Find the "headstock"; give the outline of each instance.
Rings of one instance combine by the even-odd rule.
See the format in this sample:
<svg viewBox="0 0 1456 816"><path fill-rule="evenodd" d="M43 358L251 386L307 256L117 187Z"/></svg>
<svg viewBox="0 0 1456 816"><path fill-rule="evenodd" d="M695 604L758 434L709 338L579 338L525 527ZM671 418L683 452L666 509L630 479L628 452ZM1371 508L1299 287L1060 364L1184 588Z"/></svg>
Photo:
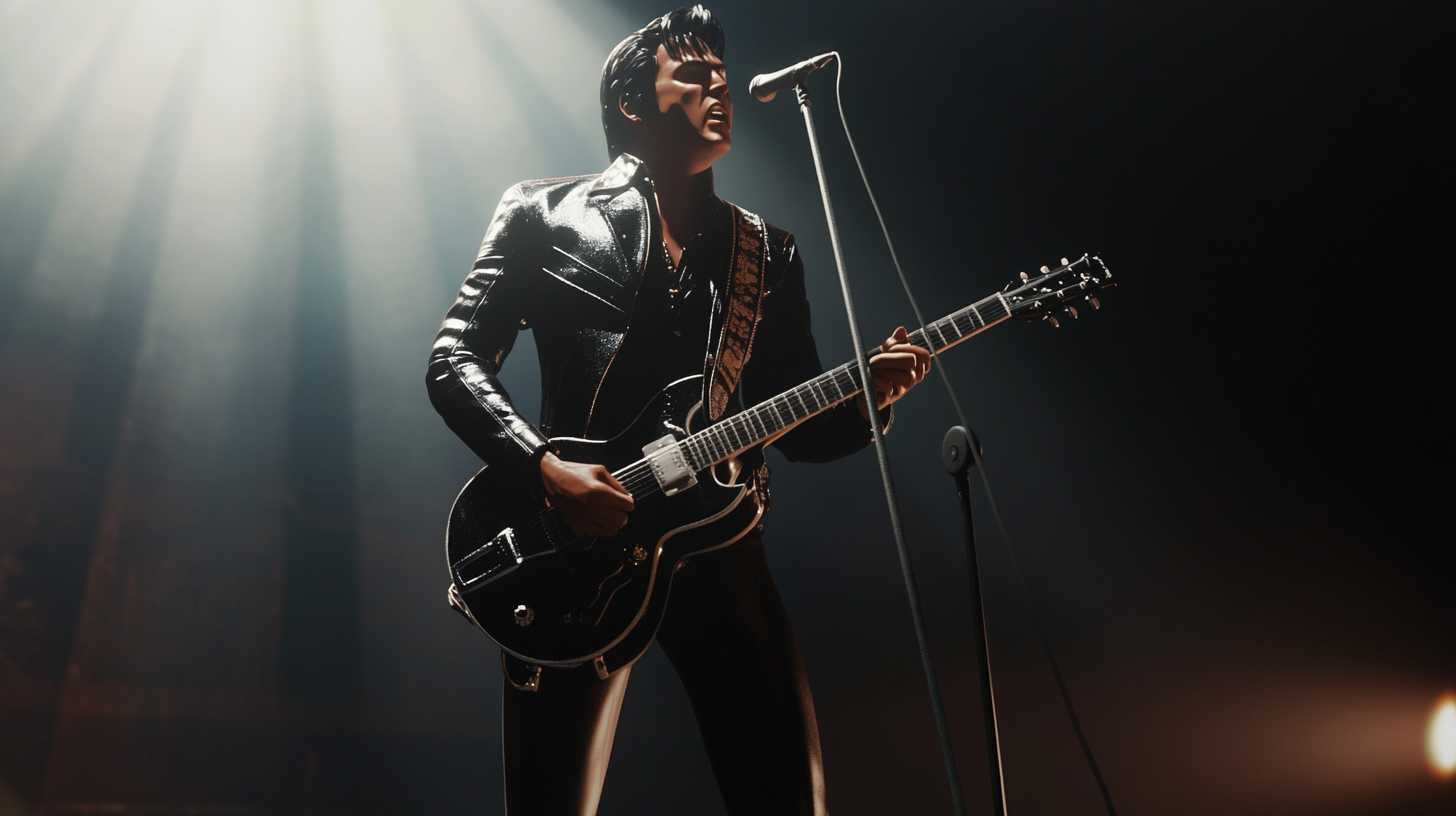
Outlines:
<svg viewBox="0 0 1456 816"><path fill-rule="evenodd" d="M1001 293L1012 318L1025 321L1048 320L1054 327L1059 325L1059 316L1068 315L1074 319L1079 315L1071 303L1082 298L1095 309L1100 308L1099 293L1116 285L1111 280L1111 273L1097 256L1085 255L1073 262L1063 258L1060 267L1053 269L1043 266L1036 277L1021 273L1020 280L1009 283Z"/></svg>

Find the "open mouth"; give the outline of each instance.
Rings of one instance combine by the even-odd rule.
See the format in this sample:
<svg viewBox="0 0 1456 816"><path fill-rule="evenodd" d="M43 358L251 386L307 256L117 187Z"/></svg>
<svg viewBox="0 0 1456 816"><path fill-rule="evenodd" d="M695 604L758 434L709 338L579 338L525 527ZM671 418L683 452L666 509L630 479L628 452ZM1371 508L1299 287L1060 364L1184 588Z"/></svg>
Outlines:
<svg viewBox="0 0 1456 816"><path fill-rule="evenodd" d="M708 121L727 121L727 115L725 109L715 105L708 110L706 117Z"/></svg>

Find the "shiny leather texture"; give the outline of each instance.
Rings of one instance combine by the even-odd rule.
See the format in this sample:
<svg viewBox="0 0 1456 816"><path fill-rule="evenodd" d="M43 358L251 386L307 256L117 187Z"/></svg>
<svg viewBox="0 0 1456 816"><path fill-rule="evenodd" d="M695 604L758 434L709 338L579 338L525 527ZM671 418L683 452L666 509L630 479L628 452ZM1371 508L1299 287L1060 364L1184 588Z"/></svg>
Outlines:
<svg viewBox="0 0 1456 816"><path fill-rule="evenodd" d="M550 447L549 436L605 438L621 430L591 424L597 396L627 331L650 248L661 243L654 193L642 163L625 153L600 175L522 182L507 191L495 213L476 260L435 340L426 380L432 403L451 429L489 465L515 472L535 491L541 490L537 461ZM739 382L743 402L752 406L822 372L811 333L802 262L790 234L770 225L763 304L753 346ZM829 461L852 453L871 443L869 426L847 402L808 421L775 443L790 461ZM543 399L539 427L517 413L497 375L523 327L534 331L542 377ZM722 281L711 281L714 293L709 337L718 337L723 320ZM744 464L758 470L762 461Z"/></svg>

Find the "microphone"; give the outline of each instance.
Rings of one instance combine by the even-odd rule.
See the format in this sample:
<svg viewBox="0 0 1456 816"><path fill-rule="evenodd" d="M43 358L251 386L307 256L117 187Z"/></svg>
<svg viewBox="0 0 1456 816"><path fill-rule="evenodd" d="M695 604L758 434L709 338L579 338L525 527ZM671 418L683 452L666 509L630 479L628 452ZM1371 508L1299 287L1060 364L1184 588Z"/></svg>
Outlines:
<svg viewBox="0 0 1456 816"><path fill-rule="evenodd" d="M778 91L798 85L805 80L810 73L825 66L835 58L836 53L830 52L799 63L779 71L754 77L749 86L749 93L762 102L769 102L775 97Z"/></svg>

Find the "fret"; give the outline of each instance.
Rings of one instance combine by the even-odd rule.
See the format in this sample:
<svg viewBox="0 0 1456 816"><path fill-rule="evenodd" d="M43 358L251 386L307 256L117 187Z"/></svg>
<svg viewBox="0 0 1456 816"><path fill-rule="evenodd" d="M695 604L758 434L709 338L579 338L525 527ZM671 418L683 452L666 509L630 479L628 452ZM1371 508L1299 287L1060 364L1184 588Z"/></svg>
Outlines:
<svg viewBox="0 0 1456 816"><path fill-rule="evenodd" d="M999 293L995 296L1000 303L1001 307L1008 316L1011 312L1010 307L1005 301L1004 298Z"/></svg>
<svg viewBox="0 0 1456 816"><path fill-rule="evenodd" d="M759 421L764 431L764 437L782 431L785 426L771 402L766 402L759 407L758 411Z"/></svg>
<svg viewBox="0 0 1456 816"><path fill-rule="evenodd" d="M717 426L712 426L702 433L704 440L710 447L709 454L714 462L720 460L727 454L721 438L721 429Z"/></svg>
<svg viewBox="0 0 1456 816"><path fill-rule="evenodd" d="M799 406L795 413L796 418L801 418L809 414L811 410L805 402L803 393L801 389L797 387L785 393L787 397L798 400Z"/></svg>
<svg viewBox="0 0 1456 816"><path fill-rule="evenodd" d="M769 403L773 408L777 416L781 429L792 423L794 416L791 406L788 404L786 395L781 394L772 399Z"/></svg>
<svg viewBox="0 0 1456 816"><path fill-rule="evenodd" d="M815 395L816 408L822 409L834 404L838 401L834 393L830 392L827 386L833 384L832 371L829 375L822 375L814 381L818 384L818 392L810 391Z"/></svg>
<svg viewBox="0 0 1456 816"><path fill-rule="evenodd" d="M824 377L814 377L810 382L810 390L822 405L826 405L830 404L830 400L824 391Z"/></svg>
<svg viewBox="0 0 1456 816"><path fill-rule="evenodd" d="M748 410L745 414L750 417L749 422L751 427L756 425L759 440L770 435L765 426L757 408Z"/></svg>
<svg viewBox="0 0 1456 816"><path fill-rule="evenodd" d="M936 331L939 336L939 345L934 349L937 350L947 347L949 344L944 335L943 330L938 322L931 325Z"/></svg>
<svg viewBox="0 0 1456 816"><path fill-rule="evenodd" d="M731 421L721 423L722 433L725 443L725 450L730 453L743 447L739 443L737 424Z"/></svg>
<svg viewBox="0 0 1456 816"><path fill-rule="evenodd" d="M734 433L737 444L736 449L741 449L749 447L755 441L750 427L744 415L739 415L736 422L733 422Z"/></svg>
<svg viewBox="0 0 1456 816"><path fill-rule="evenodd" d="M743 418L739 423L740 429L748 443L751 444L758 439L762 439L764 435L756 425L755 422L757 415L754 410L750 409L739 415Z"/></svg>
<svg viewBox="0 0 1456 816"><path fill-rule="evenodd" d="M793 389L782 393L774 398L775 411L780 423L784 426L789 425L798 420L799 415L794 406L792 399Z"/></svg>
<svg viewBox="0 0 1456 816"><path fill-rule="evenodd" d="M753 409L749 409L743 413L744 419L741 426L750 444L762 439L766 435L763 431L762 423L759 419L759 415L757 411Z"/></svg>
<svg viewBox="0 0 1456 816"><path fill-rule="evenodd" d="M733 429L730 423L724 423L720 425L718 434L721 444L721 451L722 455L727 456L737 449L734 439Z"/></svg>
<svg viewBox="0 0 1456 816"><path fill-rule="evenodd" d="M819 378L817 377L794 390L806 391L814 400L817 406L821 406L827 403L822 391L817 389Z"/></svg>
<svg viewBox="0 0 1456 816"><path fill-rule="evenodd" d="M730 421L725 424L731 450L735 451L746 447L747 437L743 429L741 420L737 421Z"/></svg>
<svg viewBox="0 0 1456 816"><path fill-rule="evenodd" d="M825 403L815 391L807 384L796 387L794 390L799 396L801 404L805 406L804 416L808 416L822 409Z"/></svg>
<svg viewBox="0 0 1456 816"><path fill-rule="evenodd" d="M837 370L828 373L827 378L821 377L823 381L830 385L834 385L835 393L834 397L831 401L836 403L843 400L846 396L843 392L835 378L835 374Z"/></svg>
<svg viewBox="0 0 1456 816"><path fill-rule="evenodd" d="M686 438L681 444L688 452L695 471L701 469L711 462L712 458L708 453L706 442L697 435Z"/></svg>

